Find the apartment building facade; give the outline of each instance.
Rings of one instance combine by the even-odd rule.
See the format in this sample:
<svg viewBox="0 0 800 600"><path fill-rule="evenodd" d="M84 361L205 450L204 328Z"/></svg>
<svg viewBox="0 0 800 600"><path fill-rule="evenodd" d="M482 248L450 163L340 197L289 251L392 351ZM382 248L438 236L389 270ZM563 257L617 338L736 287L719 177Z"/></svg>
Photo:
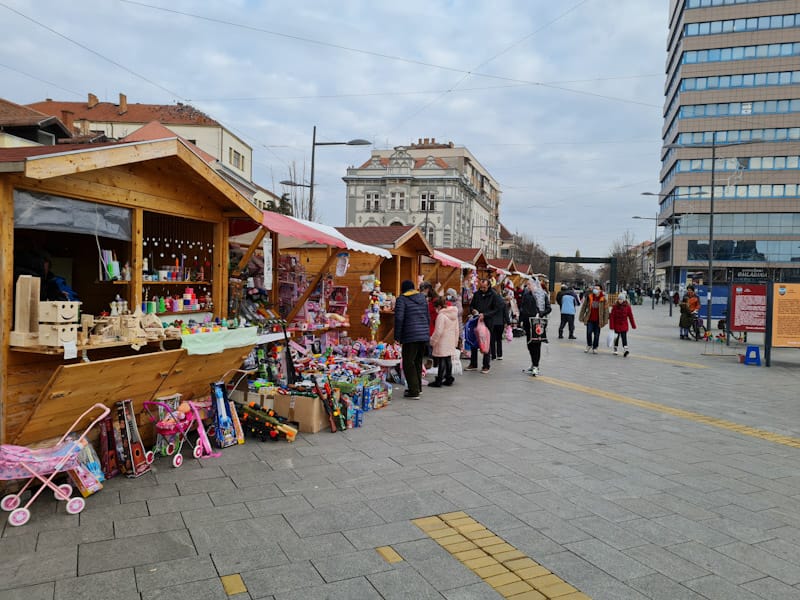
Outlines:
<svg viewBox="0 0 800 600"><path fill-rule="evenodd" d="M418 225L434 247L479 247L490 257L498 256L500 228L499 215L501 192L497 182L467 148L449 143L437 143L435 139L420 138L417 143L385 150L373 150L370 159L360 166L348 168L344 180L346 184L346 218L348 226Z"/></svg>
<svg viewBox="0 0 800 600"><path fill-rule="evenodd" d="M665 232L657 241L657 269L664 269L673 289L691 280L708 283L710 265L714 284L729 282L744 272L783 280L800 276L800 72L800 4L795 0L671 0L667 52L659 221Z"/></svg>

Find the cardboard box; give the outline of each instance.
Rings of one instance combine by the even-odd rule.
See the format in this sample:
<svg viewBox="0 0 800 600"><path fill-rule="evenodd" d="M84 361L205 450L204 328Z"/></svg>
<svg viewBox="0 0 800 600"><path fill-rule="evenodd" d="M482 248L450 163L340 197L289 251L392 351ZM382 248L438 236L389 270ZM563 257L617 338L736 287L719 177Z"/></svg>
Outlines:
<svg viewBox="0 0 800 600"><path fill-rule="evenodd" d="M274 398L274 408L277 414L286 418L290 421L295 421L299 423L299 431L305 433L315 433L325 428L329 428L328 418L321 401L317 396L312 397L296 395L276 394Z"/></svg>
<svg viewBox="0 0 800 600"><path fill-rule="evenodd" d="M44 302L39 302L38 310L40 323L71 323L79 321L79 313L81 302L53 301L46 301Z"/></svg>
<svg viewBox="0 0 800 600"><path fill-rule="evenodd" d="M55 346L60 347L69 342L73 342L77 343L77 336L79 325L75 324L65 324L61 325L41 324L39 332L39 344L46 346Z"/></svg>

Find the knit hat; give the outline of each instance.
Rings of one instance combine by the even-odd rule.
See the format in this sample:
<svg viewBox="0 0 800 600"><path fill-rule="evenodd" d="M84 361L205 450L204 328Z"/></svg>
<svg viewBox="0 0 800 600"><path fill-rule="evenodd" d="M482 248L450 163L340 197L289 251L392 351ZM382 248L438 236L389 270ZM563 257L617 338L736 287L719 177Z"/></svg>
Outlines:
<svg viewBox="0 0 800 600"><path fill-rule="evenodd" d="M401 284L401 294L403 294L414 289L415 287L412 281L410 280L403 280Z"/></svg>
<svg viewBox="0 0 800 600"><path fill-rule="evenodd" d="M618 300L627 301L627 294L625 291L621 291L618 296Z"/></svg>

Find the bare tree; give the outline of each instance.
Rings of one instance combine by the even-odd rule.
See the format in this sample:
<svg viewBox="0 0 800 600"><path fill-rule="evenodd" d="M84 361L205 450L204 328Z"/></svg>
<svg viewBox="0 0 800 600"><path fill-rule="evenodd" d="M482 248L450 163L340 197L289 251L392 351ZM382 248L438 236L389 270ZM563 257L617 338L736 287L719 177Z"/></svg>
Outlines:
<svg viewBox="0 0 800 600"><path fill-rule="evenodd" d="M640 274L638 268L636 252L633 251L634 245L634 236L630 231L626 231L621 237L612 242L609 252L609 256L617 259L617 279L615 283L619 286L626 288L637 282ZM610 281L610 265L605 265L599 271L599 276L602 281Z"/></svg>

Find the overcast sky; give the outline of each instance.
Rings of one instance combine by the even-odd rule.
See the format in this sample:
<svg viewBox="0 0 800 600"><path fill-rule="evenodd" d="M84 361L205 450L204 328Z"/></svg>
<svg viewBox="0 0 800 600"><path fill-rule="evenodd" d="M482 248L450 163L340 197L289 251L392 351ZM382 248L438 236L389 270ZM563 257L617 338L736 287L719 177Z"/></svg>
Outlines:
<svg viewBox="0 0 800 600"><path fill-rule="evenodd" d="M653 237L654 220L632 220L632 215L655 217L657 203L640 192L657 191L668 0L405 0L401 2L353 0L263 0L79 0L0 0L4 39L0 51L0 97L22 104L43 100L81 101L92 91L103 101L117 102L121 91L131 103L191 103L231 129L254 148L254 180L279 194L292 164L301 171L310 167L312 127L316 124L318 142L368 138L377 149L405 145L426 137L467 147L501 185L501 219L510 231L528 235L554 255L606 256L612 243L630 230L636 243ZM325 223L344 224L345 169L369 159L369 147L317 147L315 202Z"/></svg>

